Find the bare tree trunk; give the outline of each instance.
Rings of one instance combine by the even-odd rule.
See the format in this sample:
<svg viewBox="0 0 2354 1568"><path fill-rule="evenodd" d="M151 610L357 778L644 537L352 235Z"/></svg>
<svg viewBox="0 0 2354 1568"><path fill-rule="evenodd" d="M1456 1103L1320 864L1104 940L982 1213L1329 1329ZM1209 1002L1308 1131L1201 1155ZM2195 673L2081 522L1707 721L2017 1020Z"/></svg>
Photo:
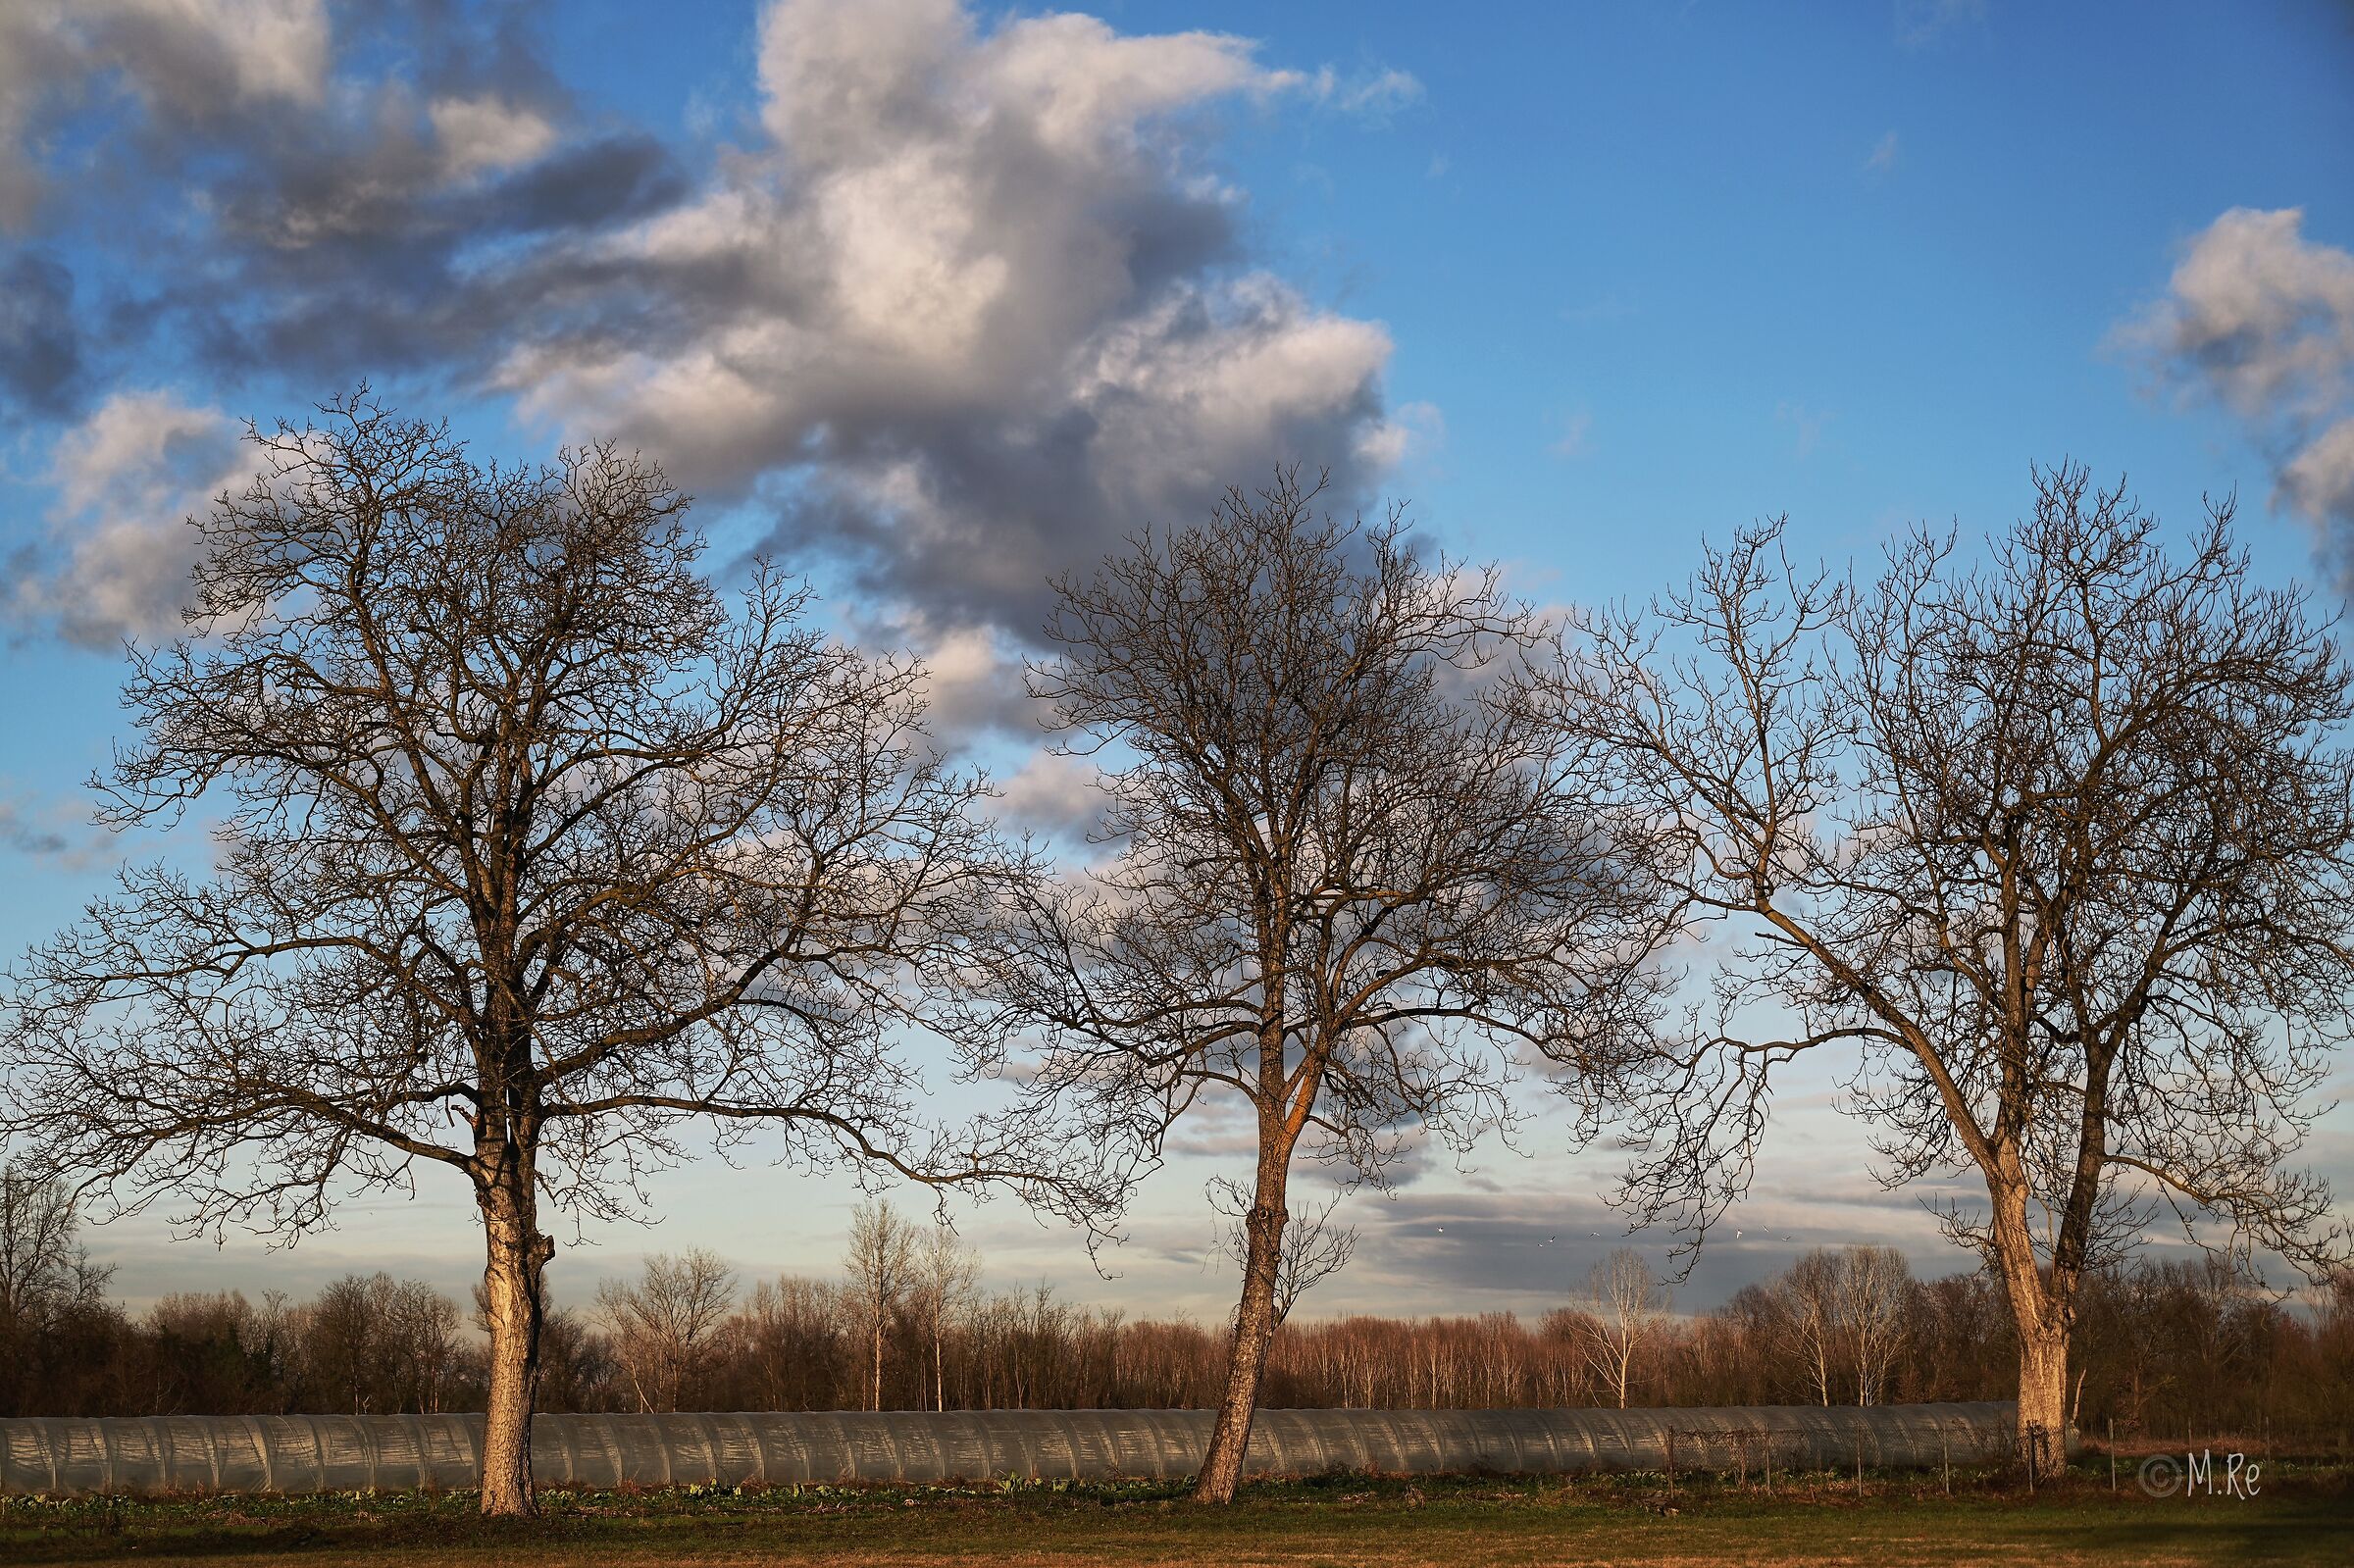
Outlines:
<svg viewBox="0 0 2354 1568"><path fill-rule="evenodd" d="M544 1319L543 1269L554 1249L552 1241L537 1232L535 1196L526 1174L522 1180L486 1184L478 1193L485 1224L487 1256L485 1290L489 1335L489 1374L483 1453L481 1510L487 1515L531 1516L537 1513L531 1466L531 1432L540 1377L541 1333Z"/></svg>
<svg viewBox="0 0 2354 1568"><path fill-rule="evenodd" d="M2061 1280L2045 1283L2024 1225L2023 1199L2014 1196L2010 1202L1997 1201L1994 1235L1996 1256L2018 1341L2020 1362L2017 1412L2019 1454L2039 1474L2053 1472L2065 1463L2067 1376L2072 1313Z"/></svg>
<svg viewBox="0 0 2354 1568"><path fill-rule="evenodd" d="M2020 1451L2039 1475L2050 1475L2066 1465L2068 1337L2065 1327L2056 1328L2044 1321L2029 1322L2031 1314L2014 1310L2020 1347L2018 1409Z"/></svg>
<svg viewBox="0 0 2354 1568"><path fill-rule="evenodd" d="M1226 1384L1209 1445L1194 1496L1198 1502L1230 1503L1241 1480L1268 1345L1276 1324L1275 1301L1283 1235L1288 1219L1284 1194L1288 1184L1289 1148L1261 1152L1254 1204L1246 1219L1246 1260L1244 1284Z"/></svg>

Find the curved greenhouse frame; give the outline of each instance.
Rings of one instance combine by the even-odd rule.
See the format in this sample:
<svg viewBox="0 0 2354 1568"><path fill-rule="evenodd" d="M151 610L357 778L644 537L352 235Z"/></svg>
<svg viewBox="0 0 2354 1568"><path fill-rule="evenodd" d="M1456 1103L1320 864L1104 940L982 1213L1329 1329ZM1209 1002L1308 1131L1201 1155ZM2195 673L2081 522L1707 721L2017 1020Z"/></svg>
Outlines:
<svg viewBox="0 0 2354 1568"><path fill-rule="evenodd" d="M1255 1476L1362 1471L1397 1474L1555 1473L1621 1469L1746 1471L1844 1466L1916 1467L2008 1459L2015 1449L2015 1407L2007 1402L1869 1406L1776 1406L1663 1409L1261 1410L1254 1426L1246 1471ZM1214 1413L1198 1409L1062 1411L543 1415L534 1421L533 1471L544 1487L920 1483L992 1479L1183 1478L1194 1474L1208 1443ZM0 1420L0 1493L39 1494L464 1489L477 1484L481 1415L196 1417Z"/></svg>

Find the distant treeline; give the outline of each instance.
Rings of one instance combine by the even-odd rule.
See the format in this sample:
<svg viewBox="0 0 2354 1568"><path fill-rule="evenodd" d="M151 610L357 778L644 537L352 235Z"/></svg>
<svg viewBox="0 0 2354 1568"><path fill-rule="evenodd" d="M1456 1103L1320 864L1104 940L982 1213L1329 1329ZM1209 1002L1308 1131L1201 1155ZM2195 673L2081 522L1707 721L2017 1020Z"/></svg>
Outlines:
<svg viewBox="0 0 2354 1568"><path fill-rule="evenodd" d="M995 1294L974 1288L979 1259L960 1240L863 1210L841 1280L788 1277L743 1288L722 1261L704 1251L653 1258L634 1282L608 1282L591 1304L554 1310L544 1340L542 1408L553 1410L1200 1407L1214 1404L1225 1378L1226 1330L1184 1319L1141 1319L1062 1301L1047 1287ZM1597 1269L1592 1287L1532 1322L1504 1312L1469 1317L1294 1319L1276 1333L1263 1401L1270 1406L1455 1408L1617 1404L1650 1405L1998 1399L2014 1391L2017 1358L1998 1283L1981 1272L1918 1282L1885 1247L1818 1249L1711 1312L1676 1315L1648 1274L1628 1292L1629 1252ZM54 1225L41 1254L0 1256L0 1415L122 1415L479 1410L487 1378L478 1311L420 1282L352 1275L300 1303L279 1293L174 1293L136 1316L107 1295L107 1277ZM2143 1435L2250 1433L2341 1445L2354 1398L2354 1277L2328 1295L2289 1303L2248 1289L2219 1263L2140 1260L2093 1276L2076 1343L2078 1427ZM23 1225L0 1245L22 1249Z"/></svg>

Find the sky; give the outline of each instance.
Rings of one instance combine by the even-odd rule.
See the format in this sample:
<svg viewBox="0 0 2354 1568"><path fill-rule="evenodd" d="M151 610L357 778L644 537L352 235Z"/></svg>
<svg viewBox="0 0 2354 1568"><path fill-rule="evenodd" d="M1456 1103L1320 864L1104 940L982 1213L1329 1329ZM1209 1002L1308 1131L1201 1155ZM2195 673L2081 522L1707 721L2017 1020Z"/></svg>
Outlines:
<svg viewBox="0 0 2354 1568"><path fill-rule="evenodd" d="M164 840L96 831L81 784L122 734L123 641L171 635L191 548L183 519L248 472L239 422L293 418L364 379L404 411L446 418L486 456L541 458L565 441L612 436L657 457L695 497L723 577L765 552L811 576L844 632L927 659L942 736L1001 776L1013 819L1050 834L1085 806L1086 775L1039 751L1019 681L1055 572L1092 564L1137 527L1198 518L1215 491L1293 462L1331 470L1337 506L1407 501L1425 538L1505 568L1513 590L1550 605L1646 596L1688 573L1704 538L1785 513L1797 547L1843 565L1919 520L1982 534L2026 508L2030 462L2083 461L2178 526L2232 495L2260 576L2342 604L2354 532L2354 7L2280 3L2066 7L1948 0L1808 7L1111 3L1073 13L926 0L331 4L324 0L18 0L0 10L0 949L15 951L65 924L127 856L203 856L200 822ZM1601 1201L1611 1157L1564 1152L1565 1127L1533 1087L1516 1143L1420 1163L1395 1195L1349 1198L1359 1252L1302 1311L1542 1311L1626 1236ZM1928 1274L1961 1267L1912 1189L1883 1192L1827 1072L1785 1093L1753 1198L1710 1243L1677 1298L1704 1307L1821 1242L1887 1240ZM1136 1313L1217 1313L1231 1296L1202 1187L1236 1161L1232 1127L1190 1130L1098 1276L1075 1237L998 1204L957 1212L998 1287L1034 1283ZM290 1250L172 1239L153 1215L91 1234L128 1300L185 1289L293 1290L379 1266L461 1290L480 1265L467 1195L433 1171L413 1200L371 1200ZM655 1226L568 1232L550 1279L574 1302L649 1251L709 1245L752 1277L835 1269L855 1189L757 1162L693 1165L655 1184ZM2326 1122L2315 1163L2354 1187L2354 1119ZM1672 1238L1630 1239L1663 1263Z"/></svg>

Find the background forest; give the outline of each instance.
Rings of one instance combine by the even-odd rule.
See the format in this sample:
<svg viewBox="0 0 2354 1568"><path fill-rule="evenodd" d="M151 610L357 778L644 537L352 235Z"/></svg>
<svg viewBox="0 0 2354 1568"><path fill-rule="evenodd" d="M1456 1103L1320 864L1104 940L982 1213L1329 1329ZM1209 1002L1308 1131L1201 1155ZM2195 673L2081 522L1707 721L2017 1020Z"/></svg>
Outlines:
<svg viewBox="0 0 2354 1568"><path fill-rule="evenodd" d="M985 1291L979 1254L956 1238L876 1204L858 1211L840 1277L745 1281L707 1250L651 1258L639 1278L550 1313L541 1408L552 1411L1202 1407L1213 1399L1226 1372L1227 1329L1186 1318L1136 1318L1061 1298L1051 1288ZM1577 1294L1542 1316L1294 1317L1276 1331L1262 1402L1273 1407L1485 1408L1585 1404L1680 1405L2003 1399L2013 1395L2017 1361L1998 1283L1982 1270L1918 1280L1893 1248L1817 1249L1712 1311L1683 1314L1632 1251L1617 1252ZM486 1371L478 1311L422 1282L354 1274L300 1301L280 1293L179 1293L135 1313L108 1296L108 1274L79 1253L61 1191L18 1168L7 1178L8 1225L0 1242L0 1415L125 1415L468 1411L482 1408ZM2343 1452L2354 1403L2354 1276L2287 1299L2252 1290L2216 1261L2143 1258L2093 1273L2075 1345L2077 1426L2154 1440L2233 1434Z"/></svg>

